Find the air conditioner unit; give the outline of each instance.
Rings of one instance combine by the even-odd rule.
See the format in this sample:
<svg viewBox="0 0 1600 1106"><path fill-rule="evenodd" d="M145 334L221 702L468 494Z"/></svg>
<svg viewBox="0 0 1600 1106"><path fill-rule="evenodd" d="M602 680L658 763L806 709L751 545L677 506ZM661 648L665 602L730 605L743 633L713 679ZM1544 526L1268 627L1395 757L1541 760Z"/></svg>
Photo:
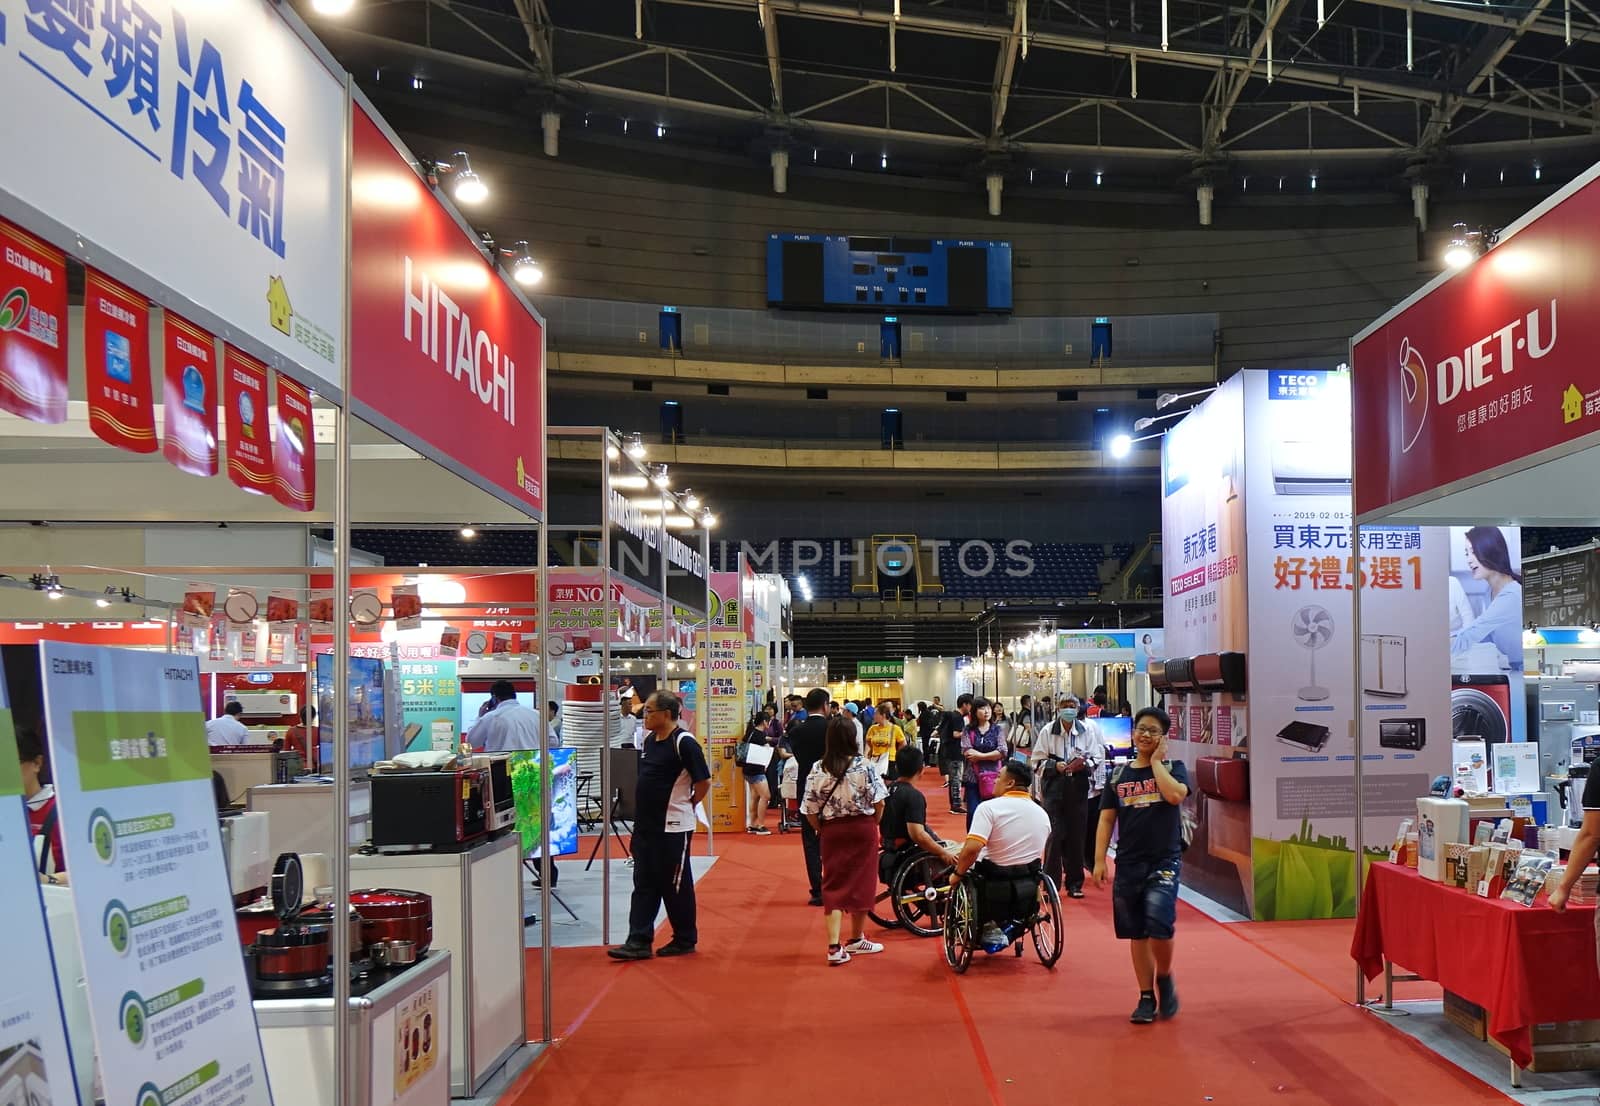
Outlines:
<svg viewBox="0 0 1600 1106"><path fill-rule="evenodd" d="M299 709L298 697L295 693L278 691L248 692L230 692L225 692L225 702L237 701L241 706L246 717L269 717L292 716L297 714Z"/></svg>
<svg viewBox="0 0 1600 1106"><path fill-rule="evenodd" d="M1347 449L1322 439L1305 440L1277 440L1272 443L1271 456L1274 490L1280 495L1330 495L1349 494L1351 456Z"/></svg>

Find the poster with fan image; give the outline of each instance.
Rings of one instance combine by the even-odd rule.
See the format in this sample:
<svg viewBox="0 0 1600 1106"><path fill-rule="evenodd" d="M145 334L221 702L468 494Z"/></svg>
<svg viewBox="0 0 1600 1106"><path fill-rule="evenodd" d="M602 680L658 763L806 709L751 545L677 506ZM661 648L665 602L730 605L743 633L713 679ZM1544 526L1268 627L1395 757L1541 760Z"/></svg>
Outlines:
<svg viewBox="0 0 1600 1106"><path fill-rule="evenodd" d="M1416 815L1415 801L1448 766L1448 639L1443 582L1447 535L1440 527L1364 527L1356 541L1350 519L1349 374L1338 371L1245 371L1245 417L1251 748L1253 916L1261 921L1354 916L1355 912L1355 721L1362 725L1366 837L1370 857L1385 855L1398 819ZM1359 645L1354 639L1356 594L1363 603ZM1357 694L1353 664L1359 648L1362 690Z"/></svg>

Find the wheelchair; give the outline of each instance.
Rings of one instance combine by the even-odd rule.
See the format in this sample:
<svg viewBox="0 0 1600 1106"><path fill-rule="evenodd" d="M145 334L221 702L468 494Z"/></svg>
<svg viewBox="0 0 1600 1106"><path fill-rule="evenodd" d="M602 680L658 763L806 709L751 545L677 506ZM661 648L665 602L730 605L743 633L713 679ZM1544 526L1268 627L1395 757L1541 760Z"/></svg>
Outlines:
<svg viewBox="0 0 1600 1106"><path fill-rule="evenodd" d="M986 922L993 921L1007 932L1016 957L1024 956L1024 937L1030 937L1039 962L1052 971L1063 952L1063 931L1060 902L1056 886L1049 876L1036 869L1026 874L1012 876L971 873L948 892L941 922L946 963L959 975L965 972L982 944L981 935Z"/></svg>
<svg viewBox="0 0 1600 1106"><path fill-rule="evenodd" d="M943 915L948 896L947 880L952 869L942 859L913 846L904 850L888 871L880 864L880 880L883 886L869 915L873 922L886 929L903 929L918 937L938 937L943 930Z"/></svg>

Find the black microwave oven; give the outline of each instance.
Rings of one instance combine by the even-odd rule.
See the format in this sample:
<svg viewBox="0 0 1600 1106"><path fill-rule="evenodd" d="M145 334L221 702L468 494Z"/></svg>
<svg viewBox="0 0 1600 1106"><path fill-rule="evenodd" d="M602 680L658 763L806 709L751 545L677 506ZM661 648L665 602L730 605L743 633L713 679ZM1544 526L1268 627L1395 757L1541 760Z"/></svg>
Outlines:
<svg viewBox="0 0 1600 1106"><path fill-rule="evenodd" d="M454 850L468 846L488 833L490 773L489 768L469 768L449 771L382 772L371 775L371 842L376 849L397 851Z"/></svg>

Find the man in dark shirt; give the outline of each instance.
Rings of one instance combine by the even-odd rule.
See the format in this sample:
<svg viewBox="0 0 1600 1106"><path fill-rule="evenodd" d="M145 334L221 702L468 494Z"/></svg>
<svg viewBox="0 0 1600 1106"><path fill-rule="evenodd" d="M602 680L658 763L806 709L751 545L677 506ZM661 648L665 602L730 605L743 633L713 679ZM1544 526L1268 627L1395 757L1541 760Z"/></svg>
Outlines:
<svg viewBox="0 0 1600 1106"><path fill-rule="evenodd" d="M940 723L938 760L941 773L948 788L951 813L960 814L966 813L963 803L963 772L964 764L960 746L960 736L967 723L967 717L973 698L971 694L965 693L958 697L956 711L945 711Z"/></svg>
<svg viewBox="0 0 1600 1106"><path fill-rule="evenodd" d="M789 732L788 741L797 764L799 793L803 793L812 767L823 755L829 716L829 692L823 688L814 688L806 696L804 706L807 717ZM810 891L810 906L822 906L822 865L819 835L806 818L801 823L802 844Z"/></svg>
<svg viewBox="0 0 1600 1106"><path fill-rule="evenodd" d="M650 959L656 918L664 903L673 932L672 941L653 954L664 957L692 954L697 945L696 906L690 862L690 847L696 822L695 810L710 789L710 772L699 742L678 724L682 702L676 694L662 690L652 694L643 707L644 734L635 795L635 818L632 839L634 885L629 918L629 934L624 944L607 951L616 960Z"/></svg>
<svg viewBox="0 0 1600 1106"><path fill-rule="evenodd" d="M1181 805L1189 792L1184 762L1166 762L1169 716L1154 707L1141 709L1134 719L1133 734L1136 757L1132 763L1115 770L1102 795L1101 813L1096 842L1095 883L1103 887L1107 881L1107 853L1114 828L1118 836L1116 875L1113 887L1114 926L1117 938L1131 941L1131 953L1141 998L1130 1019L1135 1024L1151 1024L1158 1014L1165 1019L1177 1015L1180 1004L1172 975L1174 932L1183 843Z"/></svg>
<svg viewBox="0 0 1600 1106"><path fill-rule="evenodd" d="M927 829L927 800L914 783L924 766L921 751L908 746L898 752L895 761L896 779L890 788L880 824L883 851L900 854L914 845L929 853L940 857L948 864L953 864L955 855Z"/></svg>

